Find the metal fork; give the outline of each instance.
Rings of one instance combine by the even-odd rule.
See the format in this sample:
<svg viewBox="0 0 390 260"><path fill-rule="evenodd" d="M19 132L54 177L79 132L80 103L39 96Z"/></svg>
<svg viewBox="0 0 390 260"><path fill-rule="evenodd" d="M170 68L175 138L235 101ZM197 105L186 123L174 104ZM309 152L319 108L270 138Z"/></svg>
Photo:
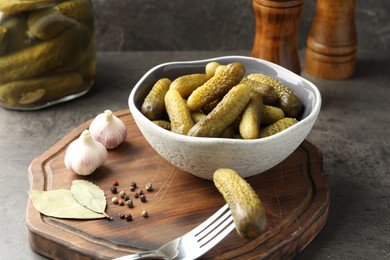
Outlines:
<svg viewBox="0 0 390 260"><path fill-rule="evenodd" d="M153 251L149 251L136 254L133 254L117 258L115 260L155 259L196 259L212 248L231 232L235 227L231 213L231 212L227 204L226 204L204 222L189 232L182 236L169 242L158 249Z"/></svg>

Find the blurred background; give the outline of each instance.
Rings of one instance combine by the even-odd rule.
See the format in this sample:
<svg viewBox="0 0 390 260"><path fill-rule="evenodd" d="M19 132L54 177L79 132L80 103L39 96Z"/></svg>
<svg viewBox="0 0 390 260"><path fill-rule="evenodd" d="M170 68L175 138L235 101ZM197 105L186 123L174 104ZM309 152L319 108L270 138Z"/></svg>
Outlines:
<svg viewBox="0 0 390 260"><path fill-rule="evenodd" d="M251 0L199 0L195 1L181 0L92 0L97 16L96 20L97 44L98 51L133 51L156 50L251 50L255 33L255 20ZM368 1L356 0L355 18L358 37L358 50L368 50L372 49L390 51L390 0L372 0ZM298 36L298 47L303 50L306 46L306 42L316 10L316 0L306 0L301 15Z"/></svg>

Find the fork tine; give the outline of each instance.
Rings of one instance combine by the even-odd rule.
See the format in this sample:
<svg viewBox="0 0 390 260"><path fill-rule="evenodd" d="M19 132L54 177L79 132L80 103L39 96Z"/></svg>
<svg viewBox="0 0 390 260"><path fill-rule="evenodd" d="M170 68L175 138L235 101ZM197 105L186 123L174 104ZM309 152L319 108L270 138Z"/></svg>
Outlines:
<svg viewBox="0 0 390 260"><path fill-rule="evenodd" d="M219 230L218 229L221 225L223 229L224 220L225 222L230 216L231 218L231 213L230 211L226 212L226 213L203 230L197 234L195 235L198 239L199 242L201 240L215 230ZM229 219L228 221L230 221Z"/></svg>
<svg viewBox="0 0 390 260"><path fill-rule="evenodd" d="M228 210L229 210L229 208L227 204L226 204L222 207L210 217L201 224L188 233L189 234L194 235L194 236L198 234L209 226L224 213Z"/></svg>
<svg viewBox="0 0 390 260"><path fill-rule="evenodd" d="M224 230L217 235L212 238L212 239L207 241L206 243L201 245L202 254L206 252L216 245L217 244L231 232L235 227L235 226L234 222L231 222Z"/></svg>

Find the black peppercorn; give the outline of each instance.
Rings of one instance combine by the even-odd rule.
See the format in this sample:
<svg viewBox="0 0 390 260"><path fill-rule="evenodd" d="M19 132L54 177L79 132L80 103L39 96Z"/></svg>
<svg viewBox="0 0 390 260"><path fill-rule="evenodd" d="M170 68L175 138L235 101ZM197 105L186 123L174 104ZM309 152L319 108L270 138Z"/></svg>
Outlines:
<svg viewBox="0 0 390 260"><path fill-rule="evenodd" d="M139 195L136 191L134 194L134 198L138 198L139 196Z"/></svg>
<svg viewBox="0 0 390 260"><path fill-rule="evenodd" d="M146 202L147 200L146 196L145 196L143 193L140 197L141 202Z"/></svg>
<svg viewBox="0 0 390 260"><path fill-rule="evenodd" d="M132 215L130 214L126 214L125 217L126 220L128 221L132 221Z"/></svg>
<svg viewBox="0 0 390 260"><path fill-rule="evenodd" d="M133 201L130 199L125 202L125 203L129 208L133 208L134 206Z"/></svg>
<svg viewBox="0 0 390 260"><path fill-rule="evenodd" d="M115 194L117 193L117 186L113 186L115 185L111 186L110 191Z"/></svg>

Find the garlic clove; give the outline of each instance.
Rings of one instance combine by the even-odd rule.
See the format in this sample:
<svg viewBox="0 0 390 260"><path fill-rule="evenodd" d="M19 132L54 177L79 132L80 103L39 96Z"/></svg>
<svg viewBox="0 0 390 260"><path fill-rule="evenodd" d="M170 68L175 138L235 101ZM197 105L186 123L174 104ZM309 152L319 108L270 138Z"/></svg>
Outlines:
<svg viewBox="0 0 390 260"><path fill-rule="evenodd" d="M123 121L116 116L109 110L105 110L104 113L97 115L91 123L89 129L90 133L95 139L97 141L103 144L107 149L111 149L115 148L119 145L125 140L127 133L127 128Z"/></svg>
<svg viewBox="0 0 390 260"><path fill-rule="evenodd" d="M100 143L93 139L93 138L88 130L84 130L78 139L74 140L68 147L66 151L64 161L66 168L80 175L88 175L95 171L99 167L104 164L108 157L108 153L105 147Z"/></svg>

